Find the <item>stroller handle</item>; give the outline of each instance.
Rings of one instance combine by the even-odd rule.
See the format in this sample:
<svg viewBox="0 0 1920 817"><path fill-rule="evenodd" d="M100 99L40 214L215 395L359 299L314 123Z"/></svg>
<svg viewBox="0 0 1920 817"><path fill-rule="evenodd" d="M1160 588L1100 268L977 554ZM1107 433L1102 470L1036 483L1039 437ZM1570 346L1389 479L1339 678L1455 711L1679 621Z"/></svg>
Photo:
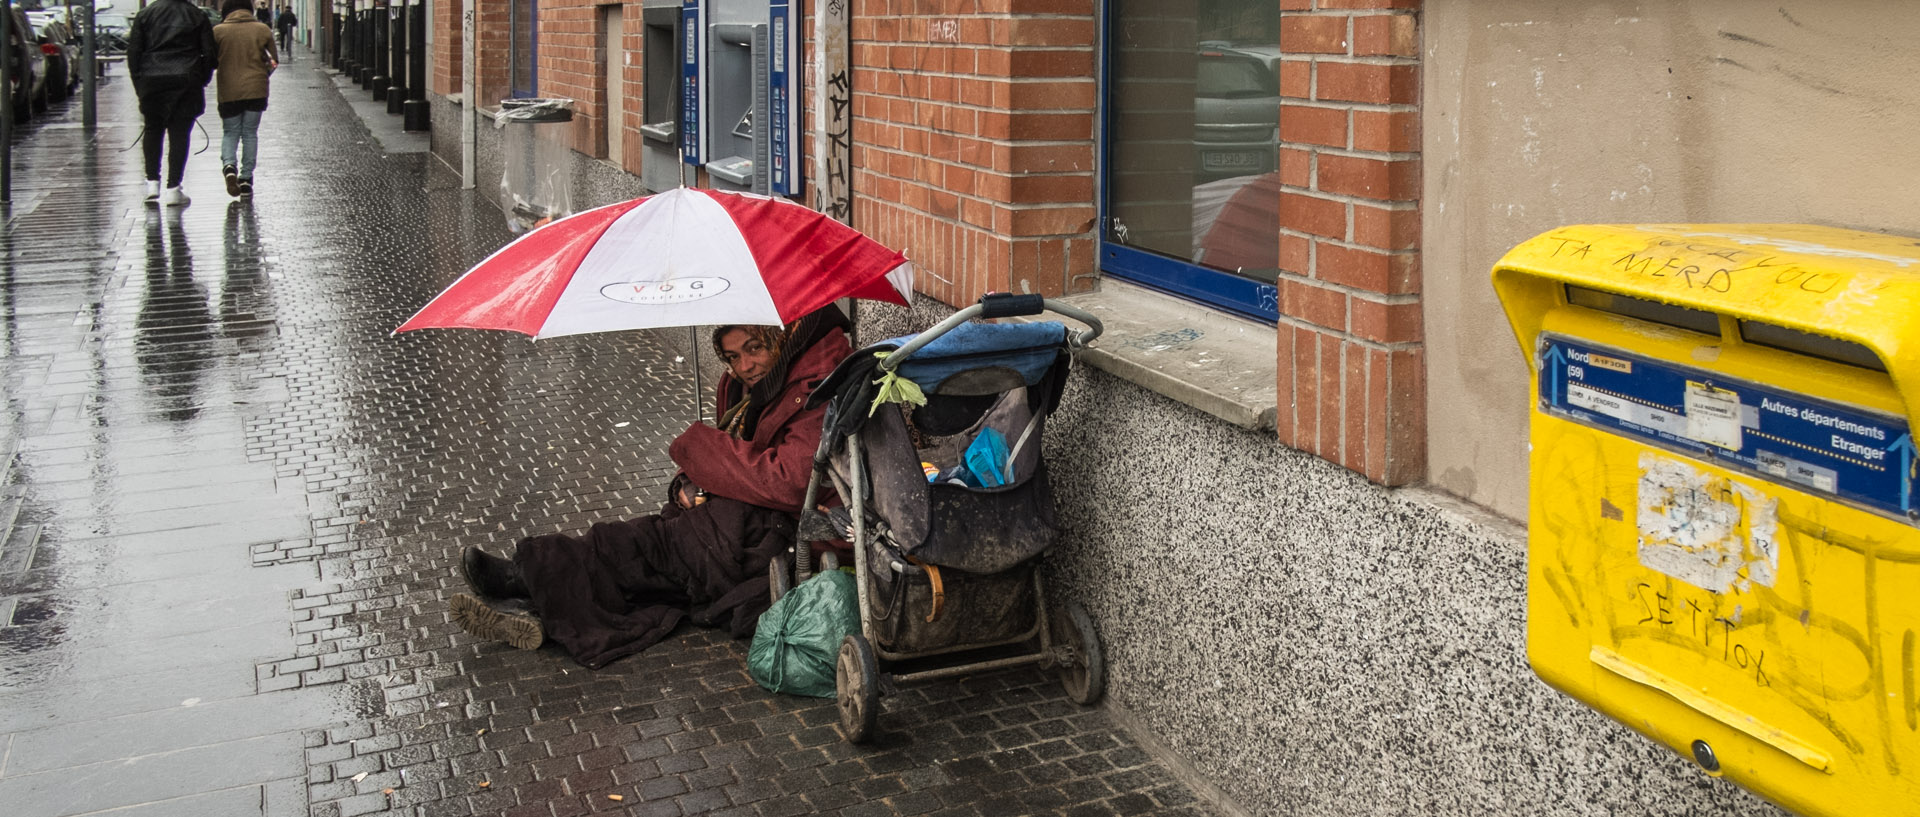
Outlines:
<svg viewBox="0 0 1920 817"><path fill-rule="evenodd" d="M879 365L882 370L890 372L924 346L956 327L982 315L993 317L1053 312L1084 324L1089 328L1067 332L1069 346L1074 349L1082 348L1103 333L1104 327L1099 318L1087 311L1054 299L1037 296L1017 296L990 294L982 296L981 302L962 309L917 336L881 361Z"/></svg>

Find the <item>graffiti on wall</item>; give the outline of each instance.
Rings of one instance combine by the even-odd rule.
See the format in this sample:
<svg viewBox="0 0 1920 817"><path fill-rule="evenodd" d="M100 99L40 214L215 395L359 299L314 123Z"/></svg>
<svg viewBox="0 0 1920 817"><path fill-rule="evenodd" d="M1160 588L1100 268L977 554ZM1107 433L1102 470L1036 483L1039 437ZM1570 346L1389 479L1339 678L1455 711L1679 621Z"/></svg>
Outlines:
<svg viewBox="0 0 1920 817"><path fill-rule="evenodd" d="M815 23L816 47L814 86L816 90L814 117L816 124L814 159L815 208L842 223L851 223L851 89L847 30L849 11L845 0L828 0L820 5Z"/></svg>

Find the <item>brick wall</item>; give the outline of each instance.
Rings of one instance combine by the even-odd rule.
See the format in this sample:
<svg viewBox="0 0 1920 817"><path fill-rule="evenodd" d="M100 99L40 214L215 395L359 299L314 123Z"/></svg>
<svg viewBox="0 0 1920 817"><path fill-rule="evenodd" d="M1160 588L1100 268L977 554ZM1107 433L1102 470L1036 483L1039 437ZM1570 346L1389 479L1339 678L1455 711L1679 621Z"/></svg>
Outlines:
<svg viewBox="0 0 1920 817"><path fill-rule="evenodd" d="M642 139L638 130L642 123L643 43L642 6L640 2L608 3L601 0L541 0L536 35L538 39L537 95L574 99L574 120L563 130L569 148L589 156L617 161L628 172L639 173ZM506 0L480 0L481 16L480 73L482 89L481 104L490 107L508 94L508 10ZM608 79L604 67L609 60L620 66L620 75L625 85L624 157L608 156ZM624 54L604 54L605 8L618 5L622 10ZM458 60L458 20L457 16L445 21L436 19L436 25L453 26L452 60ZM447 70L449 87L457 88L460 79L457 61Z"/></svg>
<svg viewBox="0 0 1920 817"><path fill-rule="evenodd" d="M433 94L446 95L461 92L463 51L463 17L467 0L440 0L433 5L431 25L435 37L432 47L430 89Z"/></svg>
<svg viewBox="0 0 1920 817"><path fill-rule="evenodd" d="M539 8L537 95L573 99L574 118L566 131L569 148L591 156L604 156L605 78L600 63L600 17L596 0L543 0Z"/></svg>
<svg viewBox="0 0 1920 817"><path fill-rule="evenodd" d="M510 74L509 55L511 31L510 9L507 0L468 0L476 8L476 82L479 88L472 96L482 108L497 107L499 100L510 95Z"/></svg>
<svg viewBox="0 0 1920 817"><path fill-rule="evenodd" d="M948 304L966 304L988 291L1066 292L1095 269L1094 219L1095 3L1081 0L855 0L850 28L854 119L854 225L884 243L901 249L921 266L920 290Z"/></svg>
<svg viewBox="0 0 1920 817"><path fill-rule="evenodd" d="M1282 292L1279 336L1280 439L1388 485L1407 484L1425 476L1425 400L1419 261L1419 0L1281 0L1281 241Z"/></svg>

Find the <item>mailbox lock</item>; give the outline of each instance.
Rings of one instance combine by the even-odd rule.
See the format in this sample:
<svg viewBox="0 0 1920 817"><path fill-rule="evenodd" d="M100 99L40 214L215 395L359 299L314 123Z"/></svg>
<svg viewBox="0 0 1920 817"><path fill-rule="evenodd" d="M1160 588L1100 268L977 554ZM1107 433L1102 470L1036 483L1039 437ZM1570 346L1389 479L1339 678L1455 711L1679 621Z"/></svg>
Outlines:
<svg viewBox="0 0 1920 817"><path fill-rule="evenodd" d="M1694 740L1691 745L1693 757L1702 769L1710 773L1717 773L1720 769L1720 764L1710 744L1703 740Z"/></svg>

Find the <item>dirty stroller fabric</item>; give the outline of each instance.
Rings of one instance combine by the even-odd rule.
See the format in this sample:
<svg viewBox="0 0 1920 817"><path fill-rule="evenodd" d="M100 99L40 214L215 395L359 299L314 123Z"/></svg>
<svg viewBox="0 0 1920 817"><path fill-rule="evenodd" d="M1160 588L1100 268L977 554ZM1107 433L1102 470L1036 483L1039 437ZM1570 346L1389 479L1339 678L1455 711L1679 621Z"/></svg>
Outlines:
<svg viewBox="0 0 1920 817"><path fill-rule="evenodd" d="M768 564L793 542L794 522L792 515L717 496L688 510L669 503L661 513L624 522L597 522L583 538L554 533L521 540L513 558L525 575L546 636L564 647L579 664L596 669L662 641L685 619L703 626L726 628L737 638L750 634L768 605Z"/></svg>
<svg viewBox="0 0 1920 817"><path fill-rule="evenodd" d="M860 632L855 578L844 572L836 570L820 573L779 598L761 617L748 656L748 673L760 686L774 692L823 698L836 697L836 658L845 635Z"/></svg>

